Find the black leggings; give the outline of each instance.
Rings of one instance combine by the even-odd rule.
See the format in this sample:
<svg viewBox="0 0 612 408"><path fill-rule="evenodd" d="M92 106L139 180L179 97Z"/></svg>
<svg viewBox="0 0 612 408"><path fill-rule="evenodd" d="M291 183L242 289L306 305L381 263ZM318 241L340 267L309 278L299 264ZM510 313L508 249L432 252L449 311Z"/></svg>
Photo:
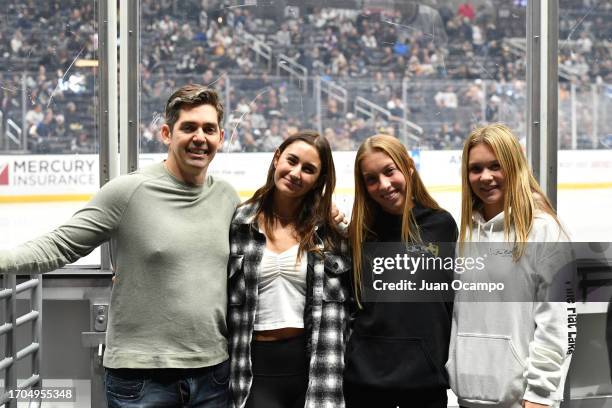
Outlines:
<svg viewBox="0 0 612 408"><path fill-rule="evenodd" d="M445 388L413 391L385 389L376 388L344 382L344 393L347 408L394 408L398 407L403 408L447 408L447 393Z"/></svg>
<svg viewBox="0 0 612 408"><path fill-rule="evenodd" d="M309 363L306 351L306 336L299 336L290 339L275 341L259 341L253 340L251 344L251 355L253 374L253 381L248 399L245 408L303 408L305 404L305 398L308 381L308 369Z"/></svg>

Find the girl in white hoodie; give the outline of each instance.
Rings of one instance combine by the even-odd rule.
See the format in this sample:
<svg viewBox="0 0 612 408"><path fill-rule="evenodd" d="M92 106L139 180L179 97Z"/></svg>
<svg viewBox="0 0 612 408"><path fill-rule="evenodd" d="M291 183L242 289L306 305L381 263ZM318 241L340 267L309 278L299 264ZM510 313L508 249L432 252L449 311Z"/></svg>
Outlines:
<svg viewBox="0 0 612 408"><path fill-rule="evenodd" d="M575 325L570 315L573 299L567 302L551 301L551 293L556 273L565 261L564 247L555 243L568 240L553 208L530 171L521 147L509 128L499 123L473 130L464 144L462 160L462 211L459 242L459 256L474 257L487 250L486 270L469 269L456 277L463 282L505 281L507 292L494 295L458 290L455 297L449 358L446 366L451 385L462 407L531 408L558 407L563 395L564 382L575 336ZM500 242L505 244L474 245L473 242ZM503 252L497 245L504 245L510 249Z"/></svg>

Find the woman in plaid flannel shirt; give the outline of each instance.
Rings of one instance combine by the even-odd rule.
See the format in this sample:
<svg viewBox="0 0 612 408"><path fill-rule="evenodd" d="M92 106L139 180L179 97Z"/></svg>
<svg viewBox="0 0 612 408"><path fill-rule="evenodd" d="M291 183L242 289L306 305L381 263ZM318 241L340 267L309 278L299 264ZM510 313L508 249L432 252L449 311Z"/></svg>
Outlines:
<svg viewBox="0 0 612 408"><path fill-rule="evenodd" d="M346 299L346 283L350 262L340 255L346 247L331 214L332 205L331 198L335 185L335 171L330 147L326 139L315 132L305 131L292 136L285 140L276 151L268 172L266 184L255 192L254 196L237 209L230 229L229 302L228 319L231 365L230 388L235 408L344 407L342 388L343 357L347 326Z"/></svg>

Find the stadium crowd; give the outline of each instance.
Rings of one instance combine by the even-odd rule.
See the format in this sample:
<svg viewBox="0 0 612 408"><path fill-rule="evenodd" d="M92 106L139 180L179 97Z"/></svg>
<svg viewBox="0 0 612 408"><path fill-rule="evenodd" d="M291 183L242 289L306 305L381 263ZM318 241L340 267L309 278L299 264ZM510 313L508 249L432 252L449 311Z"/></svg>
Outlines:
<svg viewBox="0 0 612 408"><path fill-rule="evenodd" d="M163 152L158 130L163 118L160 109L170 90L187 82L206 83L222 91L229 109L226 125L228 151L268 151L298 128L320 128L338 150L351 150L370 134L383 132L401 136L405 130L404 118L424 128L415 145L428 150L458 148L471 126L482 121L508 120L520 134L524 133L525 81L525 54L520 45L525 38L525 2L482 1L478 7L469 2L433 1L429 4L392 0L386 8L370 7L350 10L307 7L237 6L217 0L144 0L140 2L141 62L141 152ZM78 61L95 59L98 40L95 3L78 0L21 1L17 3L1 0L6 22L0 30L0 106L4 131L9 118L28 133L27 151L39 153L96 152L96 68L79 66ZM559 62L567 75L561 77L560 108L567 107L570 82L590 91L590 84L603 86L602 99L607 102L612 75L612 26L606 23L612 15L611 3L587 0L561 1ZM270 47L276 56L284 54L308 69L308 76L343 87L349 96L345 101L322 94L320 110L316 110L315 80L309 80L304 93L289 77L272 75L267 61L258 57L245 39L245 31ZM389 112L367 115L354 111L351 101L360 96ZM570 127L564 117L560 122L561 144L567 148ZM593 106L586 102L578 104L581 117L592 117ZM588 126L580 129L584 147L591 146Z"/></svg>

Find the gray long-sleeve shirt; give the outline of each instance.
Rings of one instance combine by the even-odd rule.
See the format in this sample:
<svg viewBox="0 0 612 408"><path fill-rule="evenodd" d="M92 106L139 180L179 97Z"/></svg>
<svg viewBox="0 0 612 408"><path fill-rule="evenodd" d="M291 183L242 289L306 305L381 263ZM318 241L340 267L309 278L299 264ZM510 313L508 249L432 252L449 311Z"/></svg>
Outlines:
<svg viewBox="0 0 612 408"><path fill-rule="evenodd" d="M177 180L160 163L111 181L100 190L88 204L63 225L52 232L9 251L0 251L0 273L39 273L54 270L87 254L102 243L110 240L116 272L116 281L112 290L104 365L110 368L194 368L214 365L227 359L226 300L229 225L239 199L234 189L227 183L209 176L203 186L189 186Z"/></svg>

